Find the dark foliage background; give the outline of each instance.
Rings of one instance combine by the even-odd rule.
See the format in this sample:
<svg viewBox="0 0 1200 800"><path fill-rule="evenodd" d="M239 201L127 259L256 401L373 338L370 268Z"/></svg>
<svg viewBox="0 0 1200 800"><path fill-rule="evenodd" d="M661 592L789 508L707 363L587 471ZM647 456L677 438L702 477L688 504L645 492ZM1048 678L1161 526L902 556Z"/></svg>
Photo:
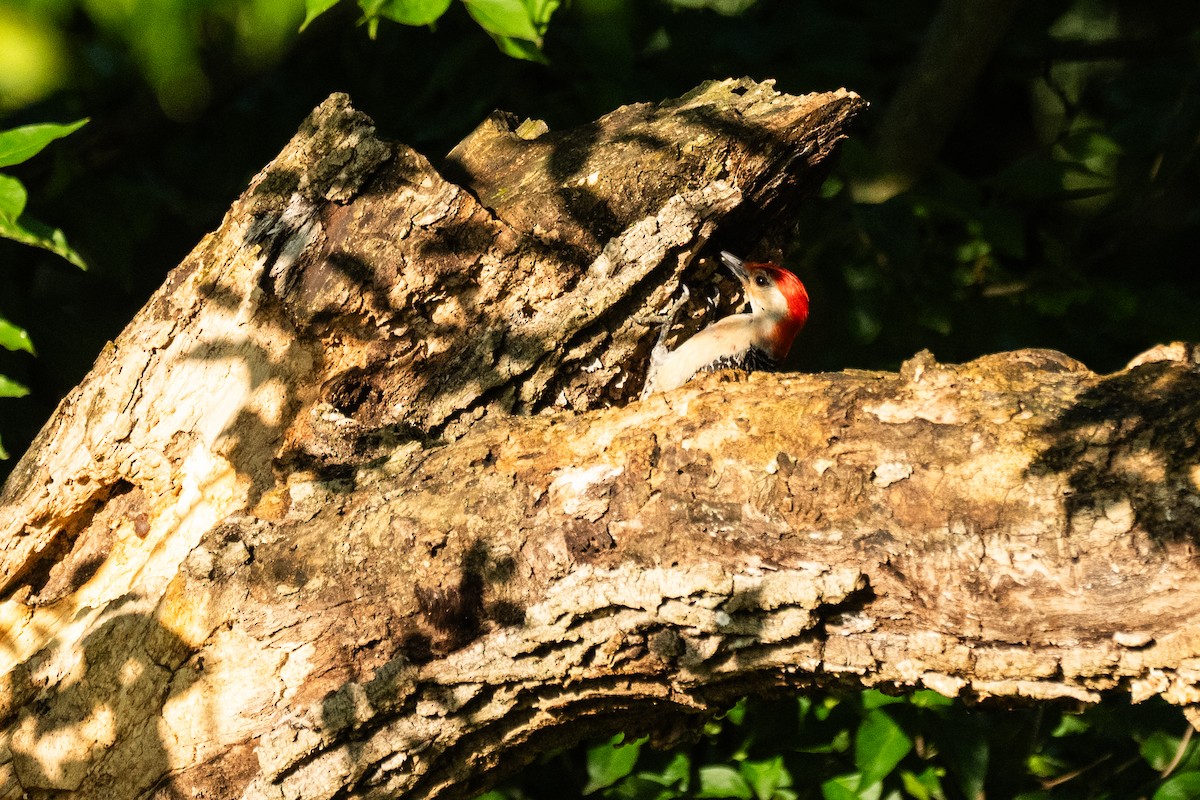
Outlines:
<svg viewBox="0 0 1200 800"><path fill-rule="evenodd" d="M0 440L16 456L94 359L293 132L306 113L332 91L346 91L387 137L403 140L437 159L495 107L547 120L555 129L586 121L625 103L674 97L708 78L749 75L794 93L850 87L874 103L821 197L795 222L787 262L811 288L814 314L794 356L797 369L890 368L923 347L949 362L1016 347L1052 347L1107 372L1158 341L1199 340L1197 248L1200 219L1200 4L1170 0L596 0L572 0L556 11L545 34L542 63L509 57L456 1L431 29L380 22L372 40L356 6L342 1L300 32L305 0L0 0L0 127L91 117L91 124L9 172L29 187L29 213L63 230L91 268L84 273L52 254L0 240L0 316L28 330L38 355L0 350L0 372L30 387L27 398L0 400ZM623 797L1152 797L1200 797L1198 758L1177 710L1105 705L1078 716L1060 708L988 713L938 704L925 694L887 705L880 695L816 694L717 720L696 748L665 755L603 745L556 756L507 792L538 797L588 790ZM940 76L919 70L925 42L950 65ZM990 37L993 43L956 51L954 43Z"/></svg>

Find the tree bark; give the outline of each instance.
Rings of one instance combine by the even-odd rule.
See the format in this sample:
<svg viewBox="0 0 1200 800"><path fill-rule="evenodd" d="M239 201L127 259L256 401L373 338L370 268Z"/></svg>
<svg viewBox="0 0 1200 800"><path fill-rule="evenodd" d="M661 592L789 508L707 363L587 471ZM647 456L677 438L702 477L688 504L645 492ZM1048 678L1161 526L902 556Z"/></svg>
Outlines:
<svg viewBox="0 0 1200 800"><path fill-rule="evenodd" d="M710 243L743 251L819 182L846 125L865 104L850 92L792 97L751 81L722 81L663 104L625 107L584 128L558 133L495 115L453 151L439 170L409 148L376 140L369 121L336 95L319 108L67 398L3 489L0 621L0 797L466 797L549 747L620 728L671 743L738 696L821 684L926 686L951 696L1094 700L1111 689L1196 704L1200 671L1194 556L1199 480L1200 377L1190 347L1162 350L1119 374L1099 377L1060 353L1021 350L954 367L919 353L898 373L709 375L676 391L635 401L657 329L644 318L667 303L681 280L706 285Z"/></svg>

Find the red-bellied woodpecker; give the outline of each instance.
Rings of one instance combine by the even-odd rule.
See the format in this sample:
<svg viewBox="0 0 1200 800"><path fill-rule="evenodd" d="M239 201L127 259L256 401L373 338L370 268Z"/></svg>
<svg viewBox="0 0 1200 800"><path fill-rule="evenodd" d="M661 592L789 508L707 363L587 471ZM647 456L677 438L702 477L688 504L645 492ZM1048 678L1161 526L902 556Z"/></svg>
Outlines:
<svg viewBox="0 0 1200 800"><path fill-rule="evenodd" d="M740 280L752 311L723 318L702 330L673 351L667 352L660 342L652 355L643 397L655 391L666 391L680 386L698 373L728 368L750 370L774 368L788 353L795 337L806 323L809 311L809 298L803 283L790 271L770 263L747 263L727 252L721 251L721 260Z"/></svg>

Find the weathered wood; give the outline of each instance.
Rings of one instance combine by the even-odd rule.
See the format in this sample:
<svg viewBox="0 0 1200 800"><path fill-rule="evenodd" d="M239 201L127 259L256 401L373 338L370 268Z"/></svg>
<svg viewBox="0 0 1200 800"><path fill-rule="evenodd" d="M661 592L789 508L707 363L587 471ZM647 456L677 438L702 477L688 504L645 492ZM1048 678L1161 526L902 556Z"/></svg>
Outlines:
<svg viewBox="0 0 1200 800"><path fill-rule="evenodd" d="M639 321L699 269L706 244L753 236L747 204L779 214L814 180L861 101L848 92L795 98L747 81L725 81L664 104L623 109L571 136L494 117L452 153L442 173L407 147L380 142L343 97L325 103L113 345L53 419L4 489L0 667L0 797L441 797L464 796L549 746L622 727L671 741L741 694L820 684L927 686L949 695L1095 701L1107 690L1197 704L1200 660L1194 555L1200 493L1200 379L1190 347L1167 348L1112 376L1099 376L1059 353L1023 350L954 366L920 353L897 374L707 376L675 391L634 402L654 329Z"/></svg>
<svg viewBox="0 0 1200 800"><path fill-rule="evenodd" d="M639 319L665 302L685 268L715 229L751 199L776 208L796 201L794 191L768 203L770 192L812 184L862 100L847 92L793 98L747 80L707 84L677 101L623 108L578 133L552 134L528 142L488 121L468 141L484 142L511 191L478 177L483 192L447 181L415 150L374 139L372 123L339 95L324 103L229 211L221 227L193 251L68 398L16 468L0 496L0 591L56 561L109 496L133 486L157 500L192 487L196 496L167 500L172 515L196 518L196 532L277 485L277 470L351 462L365 455L337 450L344 435L320 436L331 412L339 424L372 430L395 425L420 435L454 433L491 409L530 411L557 405L588 409L634 395L638 365L655 333ZM456 171L479 172L459 148ZM564 232L603 229L603 237L564 236ZM151 522L166 511L153 502L145 512Z"/></svg>

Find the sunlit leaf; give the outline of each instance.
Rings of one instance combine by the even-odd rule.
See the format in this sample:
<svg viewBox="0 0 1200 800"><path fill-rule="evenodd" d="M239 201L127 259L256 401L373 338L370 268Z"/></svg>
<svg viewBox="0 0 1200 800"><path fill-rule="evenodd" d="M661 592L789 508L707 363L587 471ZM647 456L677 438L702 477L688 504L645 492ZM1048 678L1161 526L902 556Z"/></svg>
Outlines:
<svg viewBox="0 0 1200 800"><path fill-rule="evenodd" d="M0 375L0 397L12 398L19 397L23 397L29 394L28 388L4 375Z"/></svg>
<svg viewBox="0 0 1200 800"><path fill-rule="evenodd" d="M826 721L835 708L839 705L840 700L832 695L826 695L813 709L813 714L818 721Z"/></svg>
<svg viewBox="0 0 1200 800"><path fill-rule="evenodd" d="M540 31L536 28L530 9L523 0L463 0L472 18L487 31L498 36L525 40L540 43Z"/></svg>
<svg viewBox="0 0 1200 800"><path fill-rule="evenodd" d="M53 124L37 124L20 127L0 132L0 168L23 162L35 155L53 140L66 136L83 126L88 120L84 119L73 123L63 125Z"/></svg>
<svg viewBox="0 0 1200 800"><path fill-rule="evenodd" d="M508 37L493 35L493 39L502 53L510 57L542 64L549 64L549 61L534 42Z"/></svg>
<svg viewBox="0 0 1200 800"><path fill-rule="evenodd" d="M821 789L824 800L878 800L882 793L882 782L877 782L864 785L862 775L856 772L836 777L822 783Z"/></svg>
<svg viewBox="0 0 1200 800"><path fill-rule="evenodd" d="M889 774L912 748L912 739L882 710L873 710L863 719L855 738L855 765L862 774L863 783L868 785L880 781Z"/></svg>
<svg viewBox="0 0 1200 800"><path fill-rule="evenodd" d="M530 12L530 16L540 33L544 33L545 28L554 12L559 8L561 4L560 0L524 0Z"/></svg>
<svg viewBox="0 0 1200 800"><path fill-rule="evenodd" d="M1060 775L1070 766L1062 760L1044 753L1033 753L1026 761L1027 768L1032 775L1042 778L1050 778Z"/></svg>
<svg viewBox="0 0 1200 800"><path fill-rule="evenodd" d="M22 350L35 355L34 347L27 331L0 317L0 346L13 351Z"/></svg>
<svg viewBox="0 0 1200 800"><path fill-rule="evenodd" d="M676 753L660 774L661 779L669 784L680 784L681 788L686 789L690 777L691 765L691 759L686 752L681 751Z"/></svg>
<svg viewBox="0 0 1200 800"><path fill-rule="evenodd" d="M777 795L777 790L792 786L792 776L784 764L782 756L777 756L771 759L759 761L745 761L740 764L740 773L745 778L757 800L770 800Z"/></svg>
<svg viewBox="0 0 1200 800"><path fill-rule="evenodd" d="M308 27L311 22L337 4L338 0L305 0L306 16L299 29L302 33Z"/></svg>
<svg viewBox="0 0 1200 800"><path fill-rule="evenodd" d="M626 744L620 744L624 736L618 735L605 743L588 748L587 753L587 768L589 780L582 793L588 794L610 786L631 773L636 763L643 739Z"/></svg>
<svg viewBox="0 0 1200 800"><path fill-rule="evenodd" d="M946 696L936 691L929 689L924 689L914 692L910 698L910 703L916 707L929 708L942 708L950 706L954 704L954 699Z"/></svg>
<svg viewBox="0 0 1200 800"><path fill-rule="evenodd" d="M945 795L940 782L940 770L935 767L930 766L918 774L905 770L900 771L900 777L905 791L917 800L945 800Z"/></svg>
<svg viewBox="0 0 1200 800"><path fill-rule="evenodd" d="M451 0L385 0L371 4L373 13L399 23L412 26L419 26L430 25L444 15L450 5Z"/></svg>
<svg viewBox="0 0 1200 800"><path fill-rule="evenodd" d="M709 765L700 768L698 772L699 782L699 791L695 796L699 798L738 798L742 800L751 800L753 794L749 785L738 770L732 767L723 765Z"/></svg>
<svg viewBox="0 0 1200 800"><path fill-rule="evenodd" d="M19 180L7 175L0 174L0 218L15 220L23 213L27 198L26 190Z"/></svg>
<svg viewBox="0 0 1200 800"><path fill-rule="evenodd" d="M746 698L742 698L725 712L719 716L719 719L724 719L735 725L742 725L745 718L747 706Z"/></svg>
<svg viewBox="0 0 1200 800"><path fill-rule="evenodd" d="M1170 778L1162 784L1154 794L1152 800L1194 800L1200 796L1200 772L1182 772Z"/></svg>
<svg viewBox="0 0 1200 800"><path fill-rule="evenodd" d="M889 705L907 702L904 696L898 696L888 695L876 689L866 689L861 694L861 700L864 709L869 710Z"/></svg>
<svg viewBox="0 0 1200 800"><path fill-rule="evenodd" d="M1087 720L1082 714L1064 713L1055 728L1051 733L1051 737L1058 738L1079 734L1087 732L1091 727Z"/></svg>
<svg viewBox="0 0 1200 800"><path fill-rule="evenodd" d="M842 776L826 781L821 784L822 795L825 800L858 800L857 786L861 779L859 775L855 774L851 776ZM854 778L849 782L847 778Z"/></svg>
<svg viewBox="0 0 1200 800"><path fill-rule="evenodd" d="M0 237L7 238L20 243L44 249L60 256L81 269L86 269L86 265L82 258L67 242L65 236L61 230L50 227L27 216L23 216L14 221L0 215Z"/></svg>
<svg viewBox="0 0 1200 800"><path fill-rule="evenodd" d="M666 766L659 772L639 771L636 776L639 780L648 781L663 787L677 787L682 791L687 791L691 770L691 759L687 751L681 750L676 752Z"/></svg>

